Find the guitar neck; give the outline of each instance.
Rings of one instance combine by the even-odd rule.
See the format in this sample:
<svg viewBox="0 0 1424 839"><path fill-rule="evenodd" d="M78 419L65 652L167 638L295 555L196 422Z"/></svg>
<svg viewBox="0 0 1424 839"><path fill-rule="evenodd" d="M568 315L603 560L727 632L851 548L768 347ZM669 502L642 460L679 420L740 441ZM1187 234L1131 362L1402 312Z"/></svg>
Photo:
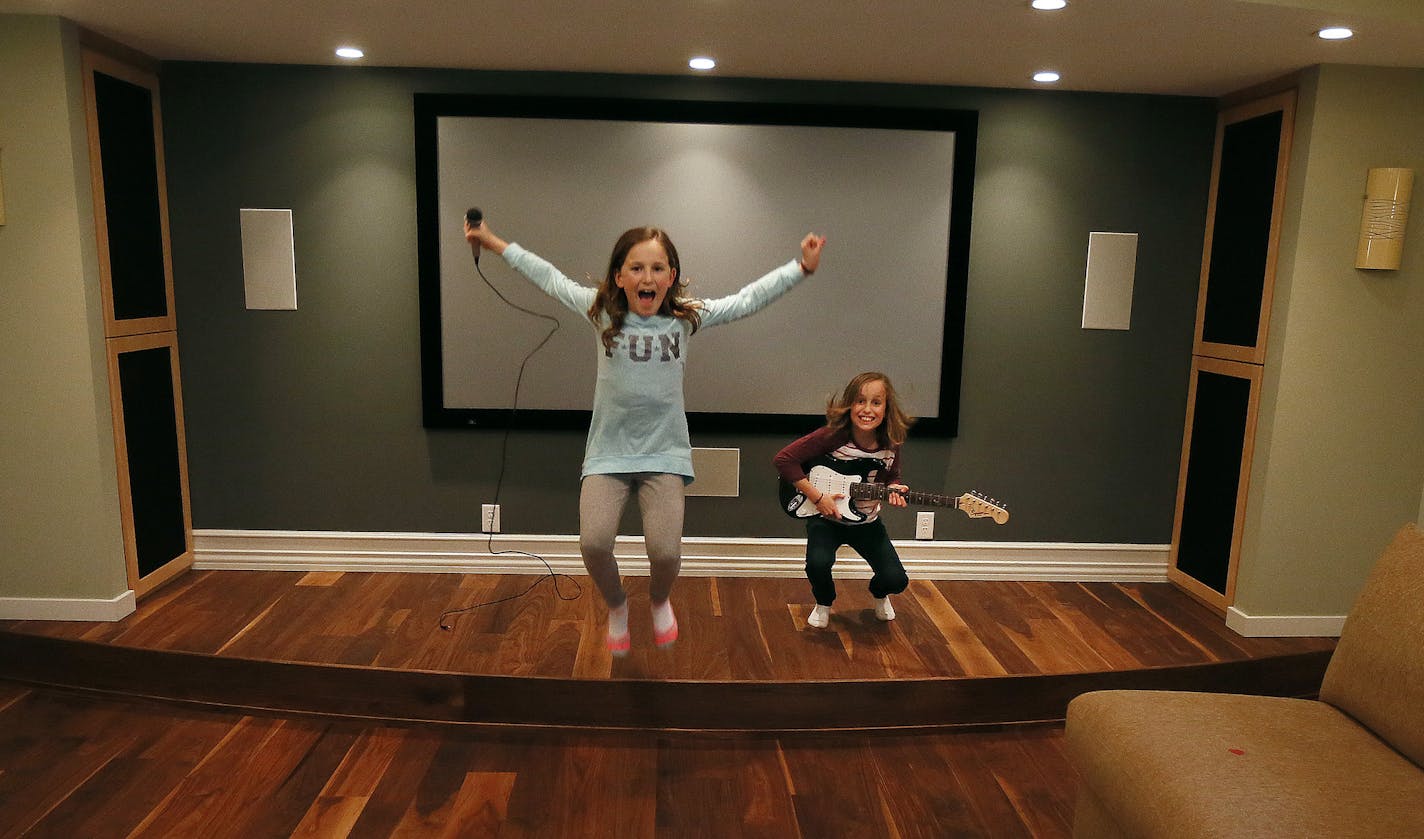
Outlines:
<svg viewBox="0 0 1424 839"><path fill-rule="evenodd" d="M943 495L925 492L908 491L899 494L910 504L921 506L932 506L959 509L958 496ZM884 485L869 485L877 487L876 491L873 497L878 500L886 500L891 491Z"/></svg>
<svg viewBox="0 0 1424 839"><path fill-rule="evenodd" d="M952 496L910 491L902 494L908 503L921 506L932 506L958 509L959 505L957 496Z"/></svg>

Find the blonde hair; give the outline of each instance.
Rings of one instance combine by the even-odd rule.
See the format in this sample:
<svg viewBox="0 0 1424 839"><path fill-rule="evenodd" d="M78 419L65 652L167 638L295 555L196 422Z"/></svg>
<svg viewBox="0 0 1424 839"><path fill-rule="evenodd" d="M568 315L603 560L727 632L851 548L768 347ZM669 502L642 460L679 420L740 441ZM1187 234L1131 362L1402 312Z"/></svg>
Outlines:
<svg viewBox="0 0 1424 839"><path fill-rule="evenodd" d="M883 383L886 394L885 410L882 422L876 429L877 440L882 446L895 447L902 445L907 437L909 428L915 420L902 410L892 382L883 372L869 371L855 376L845 387L840 394L829 399L826 407L827 427L839 431L849 431L852 423L850 413L863 387L876 380Z"/></svg>
<svg viewBox="0 0 1424 839"><path fill-rule="evenodd" d="M700 325L700 313L692 300L681 296L680 291L685 287L677 251L666 232L656 227L644 226L629 229L620 236L613 249L605 278L598 288L593 302L586 315L596 324L602 315L608 316L609 325L600 333L604 349L611 351L614 337L620 332L628 312L627 297L616 284L616 278L624 263L630 250L636 245L649 240L656 240L666 252L671 269L675 272L675 280L657 313L689 321L694 334Z"/></svg>

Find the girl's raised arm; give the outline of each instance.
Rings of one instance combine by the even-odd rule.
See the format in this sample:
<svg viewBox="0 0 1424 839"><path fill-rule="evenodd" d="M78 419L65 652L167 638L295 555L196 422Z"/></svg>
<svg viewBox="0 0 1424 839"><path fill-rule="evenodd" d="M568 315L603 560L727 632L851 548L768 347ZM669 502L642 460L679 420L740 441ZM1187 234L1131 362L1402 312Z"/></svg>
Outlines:
<svg viewBox="0 0 1424 839"><path fill-rule="evenodd" d="M791 261L747 285L734 294L725 297L702 301L702 326L708 327L730 322L755 313L788 291L803 279L813 273L819 265L820 256L826 239L811 232L801 241L801 258Z"/></svg>

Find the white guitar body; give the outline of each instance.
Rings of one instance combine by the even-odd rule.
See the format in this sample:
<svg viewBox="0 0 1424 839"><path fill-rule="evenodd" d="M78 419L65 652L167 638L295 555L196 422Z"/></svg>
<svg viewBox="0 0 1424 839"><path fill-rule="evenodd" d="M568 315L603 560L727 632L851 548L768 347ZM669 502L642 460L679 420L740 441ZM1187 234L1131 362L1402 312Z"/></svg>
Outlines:
<svg viewBox="0 0 1424 839"><path fill-rule="evenodd" d="M818 493L832 495L837 510L843 521L860 522L866 520L869 516L854 508L852 488L855 484L864 484L868 487L877 485L866 483L858 474L843 474L825 466L814 466L807 473L807 478ZM798 493L800 502L794 510L788 510L794 517L805 518L820 515L816 505L807 497ZM820 494L812 497L820 498Z"/></svg>

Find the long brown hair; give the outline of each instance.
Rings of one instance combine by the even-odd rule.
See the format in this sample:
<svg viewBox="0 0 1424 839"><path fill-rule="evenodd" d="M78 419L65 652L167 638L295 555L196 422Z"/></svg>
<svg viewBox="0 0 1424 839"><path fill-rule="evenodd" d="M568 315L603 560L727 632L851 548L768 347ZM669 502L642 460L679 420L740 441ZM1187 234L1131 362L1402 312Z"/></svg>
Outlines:
<svg viewBox="0 0 1424 839"><path fill-rule="evenodd" d="M876 429L877 440L884 447L894 447L902 445L907 438L908 430L915 420L903 411L893 385L884 373L871 371L861 373L852 379L838 396L834 396L828 401L826 410L827 426L837 431L849 431L852 423L850 413L861 390L867 384L877 380L883 383L886 395L885 410L881 424Z"/></svg>
<svg viewBox="0 0 1424 839"><path fill-rule="evenodd" d="M675 278L657 313L690 321L694 334L700 325L700 313L692 301L681 296L680 291L685 287L678 252L666 232L656 227L644 226L629 229L620 236L613 249L605 277L586 316L596 324L602 314L608 316L609 324L600 335L605 349L611 351L614 337L620 332L628 312L627 297L615 282L630 250L636 245L651 240L659 242L667 254L670 268L675 272Z"/></svg>

